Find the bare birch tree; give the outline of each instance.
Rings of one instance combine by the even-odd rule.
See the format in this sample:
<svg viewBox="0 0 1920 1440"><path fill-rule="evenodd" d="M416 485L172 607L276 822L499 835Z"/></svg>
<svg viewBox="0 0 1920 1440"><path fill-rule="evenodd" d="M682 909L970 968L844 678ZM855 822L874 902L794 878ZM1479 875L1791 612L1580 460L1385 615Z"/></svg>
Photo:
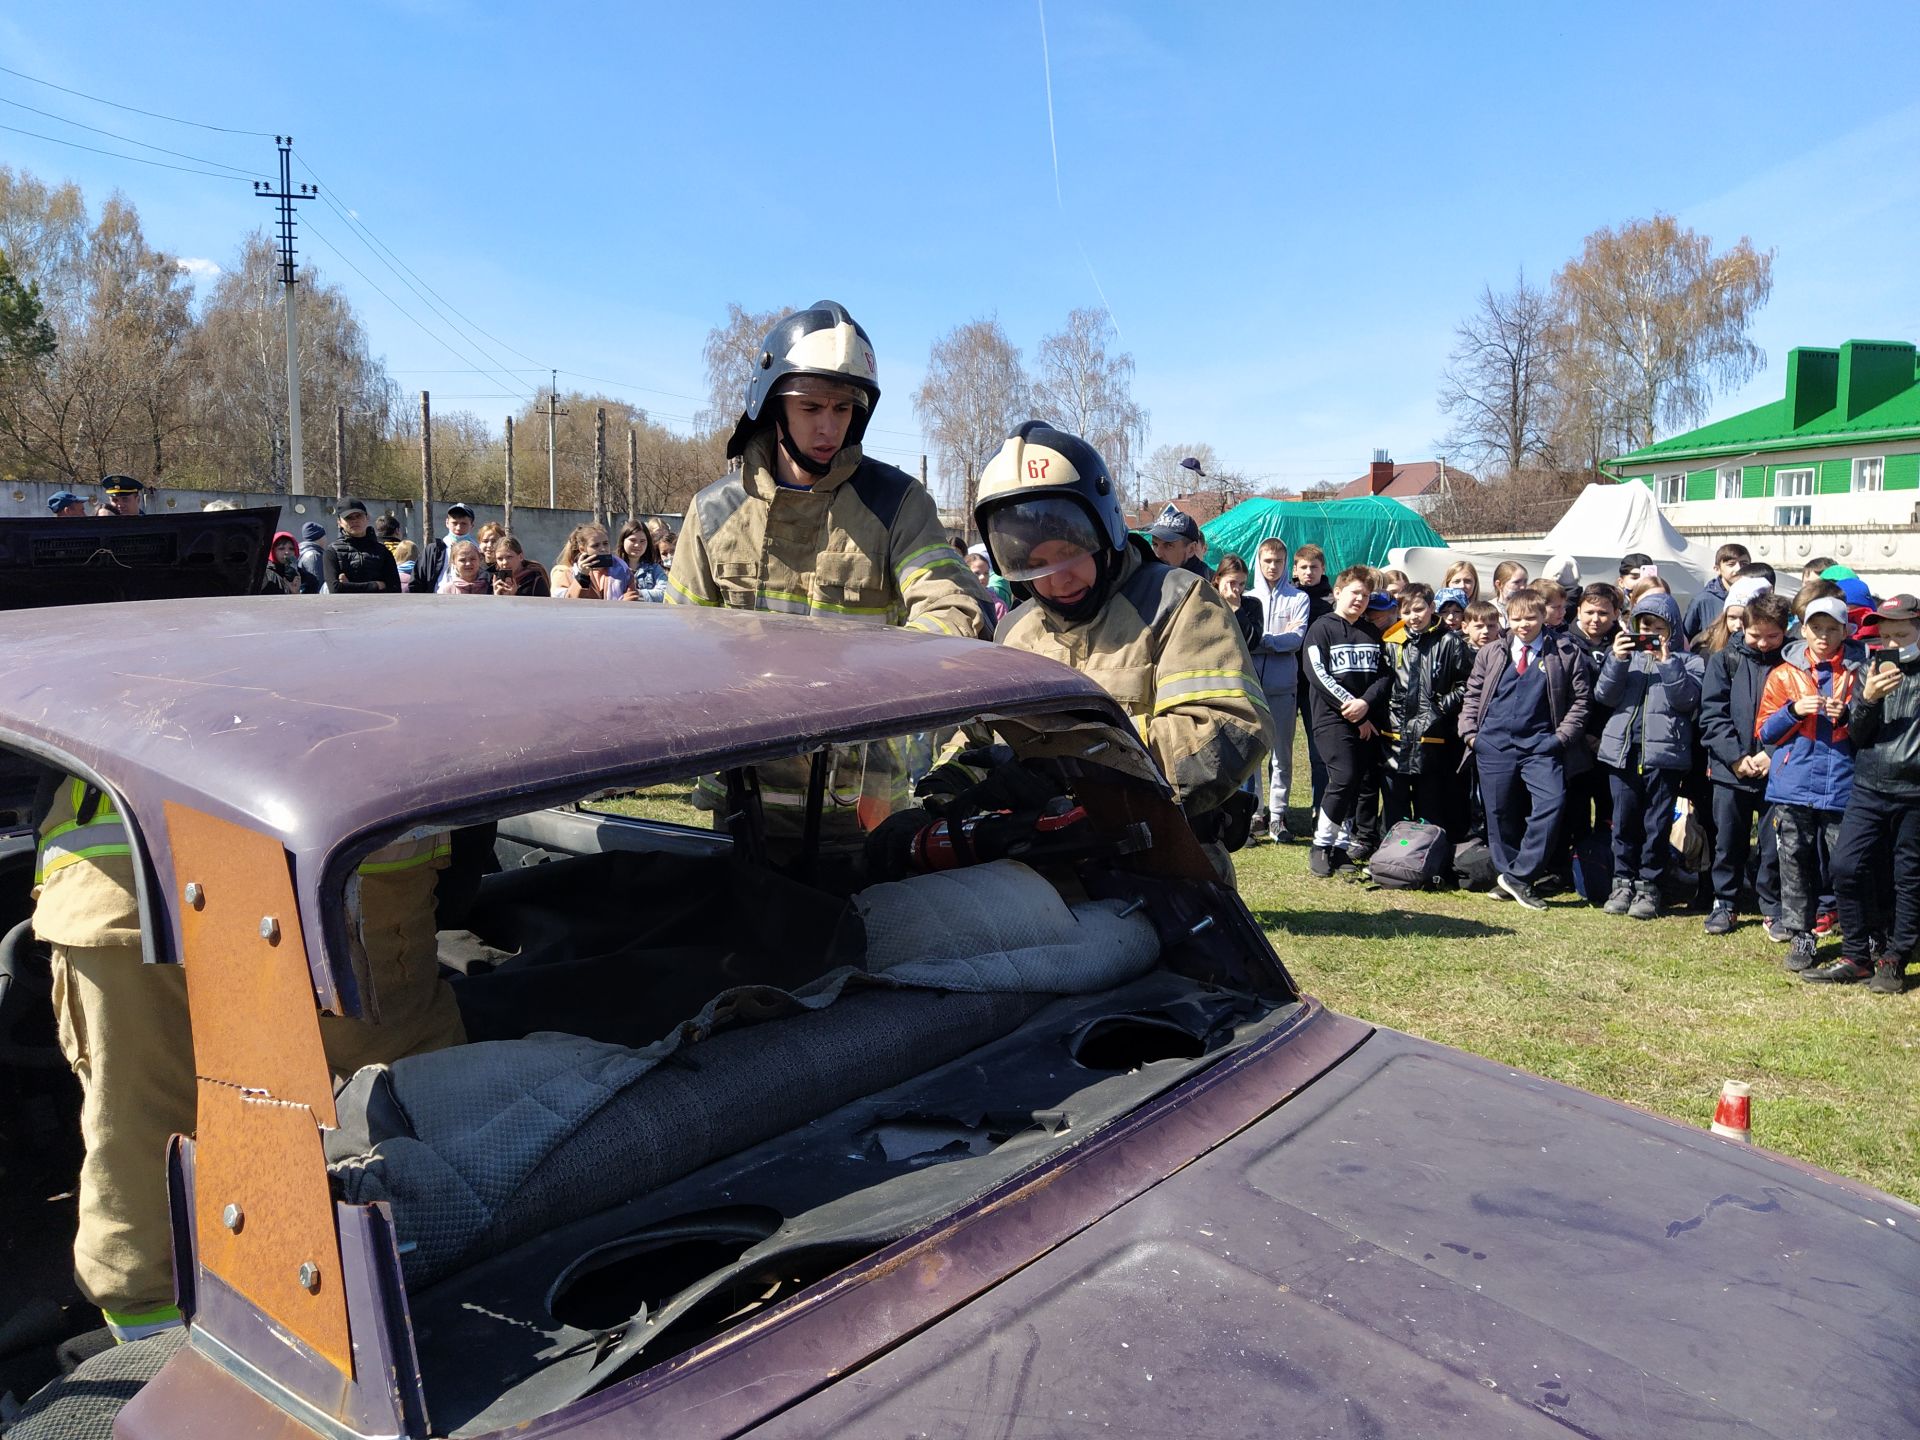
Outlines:
<svg viewBox="0 0 1920 1440"><path fill-rule="evenodd" d="M1752 318L1771 295L1773 251L1758 252L1746 237L1717 255L1709 238L1683 226L1671 215L1653 216L1588 235L1581 254L1556 273L1552 293L1558 313L1558 385L1563 403L1563 420L1577 446L1583 435L1618 434L1617 443L1631 450L1651 443L1659 433L1699 422L1717 389L1736 387L1764 367L1766 354L1747 337Z"/></svg>
<svg viewBox="0 0 1920 1440"><path fill-rule="evenodd" d="M1472 315L1458 325L1438 401L1440 409L1453 423L1441 446L1442 451L1488 473L1518 474L1531 465L1544 463L1550 454L1555 413L1553 337L1555 314L1549 295L1528 284L1522 273L1511 291L1496 294L1487 284Z"/></svg>
<svg viewBox="0 0 1920 1440"><path fill-rule="evenodd" d="M970 525L981 469L1017 425L1027 418L1034 388L1022 367L1019 353L995 318L962 324L933 342L925 379L914 399L915 412L948 483Z"/></svg>
<svg viewBox="0 0 1920 1440"><path fill-rule="evenodd" d="M707 432L730 431L742 410L745 389L765 335L789 310L749 311L730 301L726 320L709 330L702 352L708 391L707 405L696 418L700 429Z"/></svg>
<svg viewBox="0 0 1920 1440"><path fill-rule="evenodd" d="M1088 441L1105 459L1123 504L1131 490L1135 464L1143 451L1148 422L1147 412L1131 399L1131 384L1135 367L1132 355L1112 349L1117 335L1105 310L1085 307L1071 311L1064 329L1042 339L1033 394L1034 409L1057 426Z"/></svg>

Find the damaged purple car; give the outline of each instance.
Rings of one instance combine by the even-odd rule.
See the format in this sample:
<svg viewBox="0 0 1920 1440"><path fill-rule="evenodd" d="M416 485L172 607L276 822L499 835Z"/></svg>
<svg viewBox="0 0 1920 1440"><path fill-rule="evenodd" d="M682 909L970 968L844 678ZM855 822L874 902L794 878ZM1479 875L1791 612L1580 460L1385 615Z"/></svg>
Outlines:
<svg viewBox="0 0 1920 1440"><path fill-rule="evenodd" d="M255 600L161 600L85 625L68 609L13 616L0 678L0 744L20 763L87 778L128 817L151 959L188 967L200 1111L169 1155L178 1295L189 1326L90 1360L31 1404L22 1435L101 1420L123 1437L996 1435L1893 1436L1920 1432L1920 1210L1863 1185L1327 1010L1301 991L1238 896L1221 884L1122 711L1088 678L1028 654L890 629L719 611L315 598L271 613ZM468 1043L332 1077L319 1040L323 1013L380 1018L378 986L349 934L347 892L363 860L403 835L448 834L436 926ZM456 656L511 669L512 684L449 683Z"/></svg>

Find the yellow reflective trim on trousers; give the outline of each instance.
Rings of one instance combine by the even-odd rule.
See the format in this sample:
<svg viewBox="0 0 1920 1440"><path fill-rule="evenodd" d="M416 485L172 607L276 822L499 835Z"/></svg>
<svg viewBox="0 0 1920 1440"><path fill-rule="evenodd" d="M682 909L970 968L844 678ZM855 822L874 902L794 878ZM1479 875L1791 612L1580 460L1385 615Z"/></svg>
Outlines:
<svg viewBox="0 0 1920 1440"><path fill-rule="evenodd" d="M78 818L88 787L87 782L70 777L67 799L75 818L51 827L39 836L36 851L35 885L42 883L48 876L74 864L93 859L131 855L130 835L110 797L101 791L98 806L93 816L84 822Z"/></svg>
<svg viewBox="0 0 1920 1440"><path fill-rule="evenodd" d="M42 883L52 874L83 861L112 856L132 856L131 845L123 842L98 844L77 849L58 848L51 851L43 850L35 875L35 884Z"/></svg>
<svg viewBox="0 0 1920 1440"><path fill-rule="evenodd" d="M679 602L714 608L720 608L720 601L703 598L696 595L669 575L668 584L669 600L677 598Z"/></svg>
<svg viewBox="0 0 1920 1440"><path fill-rule="evenodd" d="M117 1343L129 1343L184 1324L183 1314L177 1306L168 1305L144 1312L126 1313L102 1310L101 1314Z"/></svg>
<svg viewBox="0 0 1920 1440"><path fill-rule="evenodd" d="M357 874L368 875L391 873L416 868L442 858L451 858L451 840L439 843L431 849L416 855L391 861L377 862L363 862L358 868Z"/></svg>

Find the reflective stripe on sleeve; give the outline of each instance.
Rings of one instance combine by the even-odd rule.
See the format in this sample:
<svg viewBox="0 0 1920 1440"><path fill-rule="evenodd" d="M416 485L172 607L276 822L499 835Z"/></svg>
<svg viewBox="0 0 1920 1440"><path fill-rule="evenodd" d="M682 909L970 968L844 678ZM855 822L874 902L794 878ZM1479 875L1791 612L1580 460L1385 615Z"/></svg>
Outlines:
<svg viewBox="0 0 1920 1440"><path fill-rule="evenodd" d="M720 601L704 598L696 595L670 575L667 584L667 599L669 603L683 603L716 608L720 606Z"/></svg>
<svg viewBox="0 0 1920 1440"><path fill-rule="evenodd" d="M1156 687L1153 713L1158 714L1181 705L1207 699L1245 698L1263 712L1268 709L1263 690L1258 683L1241 668L1176 672L1160 679Z"/></svg>

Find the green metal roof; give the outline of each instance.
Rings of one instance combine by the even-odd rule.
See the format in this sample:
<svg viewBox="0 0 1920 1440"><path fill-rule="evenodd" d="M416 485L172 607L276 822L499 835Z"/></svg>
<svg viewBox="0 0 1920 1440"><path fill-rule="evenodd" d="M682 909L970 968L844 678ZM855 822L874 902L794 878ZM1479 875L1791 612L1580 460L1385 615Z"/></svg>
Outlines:
<svg viewBox="0 0 1920 1440"><path fill-rule="evenodd" d="M1886 390L1889 377L1895 382L1893 393L1873 404L1850 403L1849 389L1855 348L1889 351L1912 353L1912 347L1895 343L1853 341L1837 350L1795 350L1789 360L1788 394L1783 398L1617 457L1610 465L1632 467L1677 460L1847 444L1868 439L1920 439L1920 388L1910 359L1901 373L1890 377L1883 370L1877 390ZM1821 380L1812 374L1813 362L1832 358L1843 368L1825 378L1826 390L1821 391ZM1796 407L1804 418L1794 425Z"/></svg>

